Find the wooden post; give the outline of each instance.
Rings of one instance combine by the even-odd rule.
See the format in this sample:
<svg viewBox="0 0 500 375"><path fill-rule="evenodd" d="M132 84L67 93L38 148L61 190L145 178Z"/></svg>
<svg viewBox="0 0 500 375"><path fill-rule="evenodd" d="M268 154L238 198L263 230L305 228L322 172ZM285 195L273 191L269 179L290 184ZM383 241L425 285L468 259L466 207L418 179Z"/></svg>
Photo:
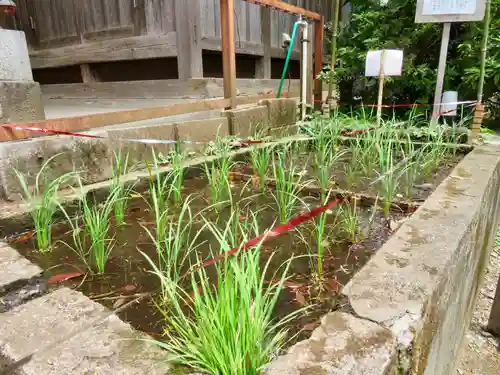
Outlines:
<svg viewBox="0 0 500 375"><path fill-rule="evenodd" d="M379 81L378 98L377 103L376 122L376 126L379 127L380 126L382 110L383 94L384 81L385 79L384 66L385 50L381 50L381 59L379 75Z"/></svg>
<svg viewBox="0 0 500 375"><path fill-rule="evenodd" d="M256 78L265 79L271 79L271 10L264 6L260 8L261 20L261 33L263 48L263 56L257 60L256 64Z"/></svg>
<svg viewBox="0 0 500 375"><path fill-rule="evenodd" d="M312 43L310 43L310 47L308 50L308 65L307 63L308 67L309 65L307 81L308 80L307 96L306 101L307 99L307 103L310 108L313 104L314 79L313 66L313 52ZM309 35L311 39L312 33L312 26L311 24L307 27L309 27Z"/></svg>
<svg viewBox="0 0 500 375"><path fill-rule="evenodd" d="M323 65L323 46L324 24L324 19L321 15L321 19L315 22L315 42L314 44L315 52L314 81L315 79L314 91L314 95L315 109L320 110L322 109L322 81L317 78L318 74L322 71Z"/></svg>
<svg viewBox="0 0 500 375"><path fill-rule="evenodd" d="M203 77L202 51L201 42L201 9L199 0L175 0L174 6L177 50L178 70L179 79L184 80L196 77Z"/></svg>
<svg viewBox="0 0 500 375"><path fill-rule="evenodd" d="M231 100L229 108L236 108L236 72L235 49L235 32L234 9L234 0L220 0L221 28L222 45L223 65L224 97Z"/></svg>
<svg viewBox="0 0 500 375"><path fill-rule="evenodd" d="M477 140L478 138L484 115L484 105L479 103L475 106L474 118L472 124L470 137L468 143L472 145L473 141Z"/></svg>
<svg viewBox="0 0 500 375"><path fill-rule="evenodd" d="M434 103L432 115L431 120L431 127L437 126L441 111L441 98L443 91L444 78L445 74L450 32L451 27L451 23L448 22L443 24L442 38L441 43L439 60L436 85L434 97Z"/></svg>
<svg viewBox="0 0 500 375"><path fill-rule="evenodd" d="M490 315L487 327L488 331L494 334L500 338L500 276L497 284L496 291L491 312Z"/></svg>

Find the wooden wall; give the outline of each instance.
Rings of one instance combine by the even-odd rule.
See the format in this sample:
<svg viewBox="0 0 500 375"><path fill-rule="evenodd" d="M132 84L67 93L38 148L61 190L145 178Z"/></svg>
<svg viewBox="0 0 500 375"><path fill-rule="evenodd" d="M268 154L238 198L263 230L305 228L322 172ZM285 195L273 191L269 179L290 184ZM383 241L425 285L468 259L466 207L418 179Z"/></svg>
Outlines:
<svg viewBox="0 0 500 375"><path fill-rule="evenodd" d="M17 0L19 10L18 15L18 22L26 33L34 69L59 67L113 61L174 57L184 53L189 54L188 60L184 59L183 64L201 56L202 51L221 51L219 0ZM285 32L290 34L296 17L248 3L242 0L235 0L236 42L236 53L266 57L283 57L281 33ZM288 0L286 2L328 15L330 0ZM199 67L183 73L183 76L192 76L200 73ZM182 50L189 41L189 51ZM266 27L270 27L270 31L266 34ZM184 35L176 35L178 30Z"/></svg>

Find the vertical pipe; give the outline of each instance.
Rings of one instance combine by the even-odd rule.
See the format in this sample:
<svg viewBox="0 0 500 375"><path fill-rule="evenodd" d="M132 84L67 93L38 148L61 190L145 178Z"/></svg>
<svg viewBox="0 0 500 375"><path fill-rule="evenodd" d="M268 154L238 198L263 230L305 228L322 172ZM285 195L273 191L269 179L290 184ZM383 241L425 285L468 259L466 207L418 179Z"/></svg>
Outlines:
<svg viewBox="0 0 500 375"><path fill-rule="evenodd" d="M301 119L305 120L307 104L308 75L309 74L308 59L308 46L309 40L308 29L308 25L305 21L302 26L302 45L301 60L302 60L301 67L301 91L300 95L301 105Z"/></svg>
<svg viewBox="0 0 500 375"><path fill-rule="evenodd" d="M485 68L488 46L489 32L491 16L491 0L486 0L486 6L484 22L483 36L481 48L480 71L478 86L477 101L482 104L485 73Z"/></svg>
<svg viewBox="0 0 500 375"><path fill-rule="evenodd" d="M230 109L236 108L236 73L235 50L235 34L234 11L234 0L220 0L221 26L222 47L223 63L224 96L226 99L230 99Z"/></svg>
<svg viewBox="0 0 500 375"><path fill-rule="evenodd" d="M315 89L314 96L315 108L321 111L322 107L322 81L316 77L321 73L323 66L323 47L324 25L324 19L322 16L321 19L315 22L315 56L314 69Z"/></svg>
<svg viewBox="0 0 500 375"><path fill-rule="evenodd" d="M332 29L331 50L330 73L327 102L328 102L328 106L330 110L333 102L333 74L335 70L336 57L337 49L338 27L339 17L340 4L340 0L332 0L332 8L333 20Z"/></svg>

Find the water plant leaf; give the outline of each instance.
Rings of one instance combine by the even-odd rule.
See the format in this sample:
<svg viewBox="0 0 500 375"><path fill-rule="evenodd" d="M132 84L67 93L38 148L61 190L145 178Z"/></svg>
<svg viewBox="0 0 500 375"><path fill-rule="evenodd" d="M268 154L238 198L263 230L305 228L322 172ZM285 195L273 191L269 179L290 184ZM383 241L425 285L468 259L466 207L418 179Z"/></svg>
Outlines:
<svg viewBox="0 0 500 375"><path fill-rule="evenodd" d="M83 272L68 272L70 273L65 273L54 275L49 278L47 282L50 285L55 284L83 276Z"/></svg>

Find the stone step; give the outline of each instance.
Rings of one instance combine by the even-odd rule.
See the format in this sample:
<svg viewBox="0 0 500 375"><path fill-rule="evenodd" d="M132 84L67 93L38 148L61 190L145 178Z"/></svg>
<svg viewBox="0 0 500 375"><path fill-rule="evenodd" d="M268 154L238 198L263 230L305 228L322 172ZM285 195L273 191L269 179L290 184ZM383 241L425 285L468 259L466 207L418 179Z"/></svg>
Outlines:
<svg viewBox="0 0 500 375"><path fill-rule="evenodd" d="M152 343L146 341L149 337L132 329L130 325L122 321L115 315L111 315L102 322L77 334L69 340L62 342L54 348L35 356L19 370L20 375L163 375L168 373L169 366L165 362L166 354ZM109 314L109 310L78 292L67 288L62 288L31 301L0 315L0 357L12 362L19 360L37 350L65 337L70 333L90 324L100 317Z"/></svg>

